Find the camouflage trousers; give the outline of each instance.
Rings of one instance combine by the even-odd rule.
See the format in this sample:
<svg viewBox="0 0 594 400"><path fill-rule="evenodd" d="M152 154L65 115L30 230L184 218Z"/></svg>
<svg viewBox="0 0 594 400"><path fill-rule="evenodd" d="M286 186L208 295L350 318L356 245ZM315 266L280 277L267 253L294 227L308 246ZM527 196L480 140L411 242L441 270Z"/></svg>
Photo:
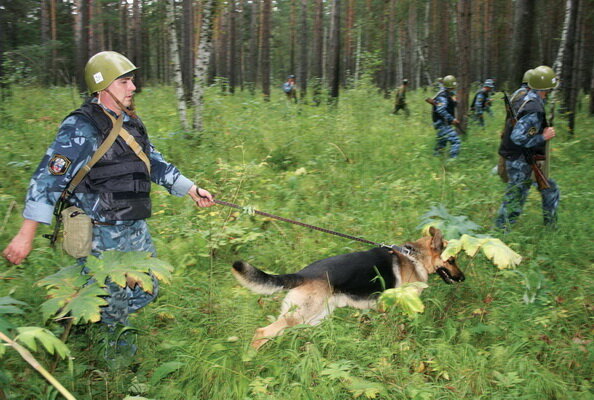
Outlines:
<svg viewBox="0 0 594 400"><path fill-rule="evenodd" d="M504 196L503 201L498 211L495 223L498 228L504 229L508 229L514 224L521 213L529 192L530 187L534 183L531 177L532 171L531 166L526 162L524 157L522 156L515 160L506 160L505 164L509 179ZM540 190L542 201L542 209L545 226L555 226L557 219L557 212L560 196L560 192L555 181L549 178L548 181L550 187L547 189Z"/></svg>
<svg viewBox="0 0 594 400"><path fill-rule="evenodd" d="M451 142L450 155L451 158L455 158L459 154L461 146L461 141L456 132L454 128L450 125L445 124L443 121L438 121L434 123L434 126L437 130L437 140L436 145L434 151L434 155L440 155L443 150L447 145L448 142Z"/></svg>
<svg viewBox="0 0 594 400"><path fill-rule="evenodd" d="M144 251L151 252L154 256L156 252L145 220L137 220L118 225L93 225L92 255L100 258L103 251L114 250L125 252L134 251ZM137 285L133 289L127 286L123 288L108 279L105 289L108 295L105 300L109 303L101 309L101 321L111 327L119 324L128 326L128 317L132 313L147 305L157 297L159 288L157 279L153 276L153 293L148 293ZM84 264L85 259L79 259L79 264Z"/></svg>
<svg viewBox="0 0 594 400"><path fill-rule="evenodd" d="M405 102L401 102L396 104L394 109L392 113L395 115L397 115L398 114L400 110L404 110L405 115L408 116L410 115L410 112L406 103Z"/></svg>

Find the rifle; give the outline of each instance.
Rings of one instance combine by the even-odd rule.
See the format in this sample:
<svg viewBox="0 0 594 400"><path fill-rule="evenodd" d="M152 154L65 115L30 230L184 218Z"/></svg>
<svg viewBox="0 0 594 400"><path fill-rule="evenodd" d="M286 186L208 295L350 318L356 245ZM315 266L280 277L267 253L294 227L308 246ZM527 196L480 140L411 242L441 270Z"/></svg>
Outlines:
<svg viewBox="0 0 594 400"><path fill-rule="evenodd" d="M432 106L436 106L437 101L433 98L428 98L425 98L425 102L426 102L432 105ZM461 127L459 123L453 125L456 127L460 134L465 135L467 135L466 134L465 130Z"/></svg>
<svg viewBox="0 0 594 400"><path fill-rule="evenodd" d="M44 234L43 237L50 240L50 246L54 247L56 242L58 238L62 223L62 217L61 212L66 208L68 204L67 199L66 192L63 192L55 205L53 213L55 217L55 221L54 228L52 234Z"/></svg>
<svg viewBox="0 0 594 400"><path fill-rule="evenodd" d="M531 167L533 173L539 190L542 190L550 188L547 178L536 162L538 158L539 161L543 159L538 157L532 152L528 150L525 150L524 153L526 160ZM503 97L506 109L507 116L510 120L510 130L509 134L511 134L511 131L517 122L517 117L512 107L511 102L505 90L503 93L504 97Z"/></svg>

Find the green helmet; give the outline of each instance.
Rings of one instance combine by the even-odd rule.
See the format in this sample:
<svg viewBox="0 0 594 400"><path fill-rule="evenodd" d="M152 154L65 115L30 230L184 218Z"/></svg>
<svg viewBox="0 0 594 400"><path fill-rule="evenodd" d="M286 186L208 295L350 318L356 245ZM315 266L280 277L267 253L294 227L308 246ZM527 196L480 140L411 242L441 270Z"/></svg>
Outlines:
<svg viewBox="0 0 594 400"><path fill-rule="evenodd" d="M455 76L451 75L447 75L447 76L443 78L443 86L447 89L455 89L457 86L457 82Z"/></svg>
<svg viewBox="0 0 594 400"><path fill-rule="evenodd" d="M105 89L116 79L121 76L130 73L138 68L127 58L121 54L113 51L103 51L90 58L85 67L84 75L87 86L91 93L99 92Z"/></svg>
<svg viewBox="0 0 594 400"><path fill-rule="evenodd" d="M524 74L522 79L522 83L528 83L530 77L534 71L534 69L528 69Z"/></svg>
<svg viewBox="0 0 594 400"><path fill-rule="evenodd" d="M553 69L547 66L540 66L534 69L528 80L528 85L531 89L538 90L545 90L555 88L558 84L558 80L555 73Z"/></svg>

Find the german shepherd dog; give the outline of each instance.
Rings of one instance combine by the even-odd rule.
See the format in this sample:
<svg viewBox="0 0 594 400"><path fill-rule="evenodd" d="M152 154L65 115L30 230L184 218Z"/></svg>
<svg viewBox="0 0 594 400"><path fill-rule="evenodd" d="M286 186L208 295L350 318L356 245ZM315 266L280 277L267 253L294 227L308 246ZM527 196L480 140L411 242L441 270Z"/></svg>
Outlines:
<svg viewBox="0 0 594 400"><path fill-rule="evenodd" d="M429 274L438 273L447 284L465 280L464 273L457 267L454 256L444 262L440 256L447 243L438 229L431 227L430 234L415 241L406 243L404 247L412 250L409 256L380 246L367 251L344 254L317 261L295 273L280 275L268 274L242 261L234 262L232 272L237 280L244 286L257 293L264 294L271 294L284 289L289 291L282 304L280 316L277 320L268 326L256 329L251 346L257 350L273 337L280 335L285 328L301 324L317 325L337 307L351 306L364 309L373 307L380 293L385 289L397 287L404 283L419 282L427 282Z"/></svg>

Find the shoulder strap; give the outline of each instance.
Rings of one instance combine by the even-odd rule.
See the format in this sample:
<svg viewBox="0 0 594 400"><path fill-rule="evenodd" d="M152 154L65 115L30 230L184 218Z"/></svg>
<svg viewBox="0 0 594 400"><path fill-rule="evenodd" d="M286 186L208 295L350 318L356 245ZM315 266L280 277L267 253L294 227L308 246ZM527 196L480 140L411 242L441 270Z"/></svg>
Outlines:
<svg viewBox="0 0 594 400"><path fill-rule="evenodd" d="M144 163L150 175L151 169L151 165L150 161L148 157L144 152L141 147L133 136L124 128L121 128L119 134L126 143ZM104 111L110 118L115 125L116 122L114 117L106 111Z"/></svg>
<svg viewBox="0 0 594 400"><path fill-rule="evenodd" d="M81 168L70 182L65 192L67 196L71 196L74 190L95 164L103 156L116 140L119 132L122 128L123 120L123 112L117 120L112 117L114 121L113 127L108 136L103 142L94 154L90 161Z"/></svg>

